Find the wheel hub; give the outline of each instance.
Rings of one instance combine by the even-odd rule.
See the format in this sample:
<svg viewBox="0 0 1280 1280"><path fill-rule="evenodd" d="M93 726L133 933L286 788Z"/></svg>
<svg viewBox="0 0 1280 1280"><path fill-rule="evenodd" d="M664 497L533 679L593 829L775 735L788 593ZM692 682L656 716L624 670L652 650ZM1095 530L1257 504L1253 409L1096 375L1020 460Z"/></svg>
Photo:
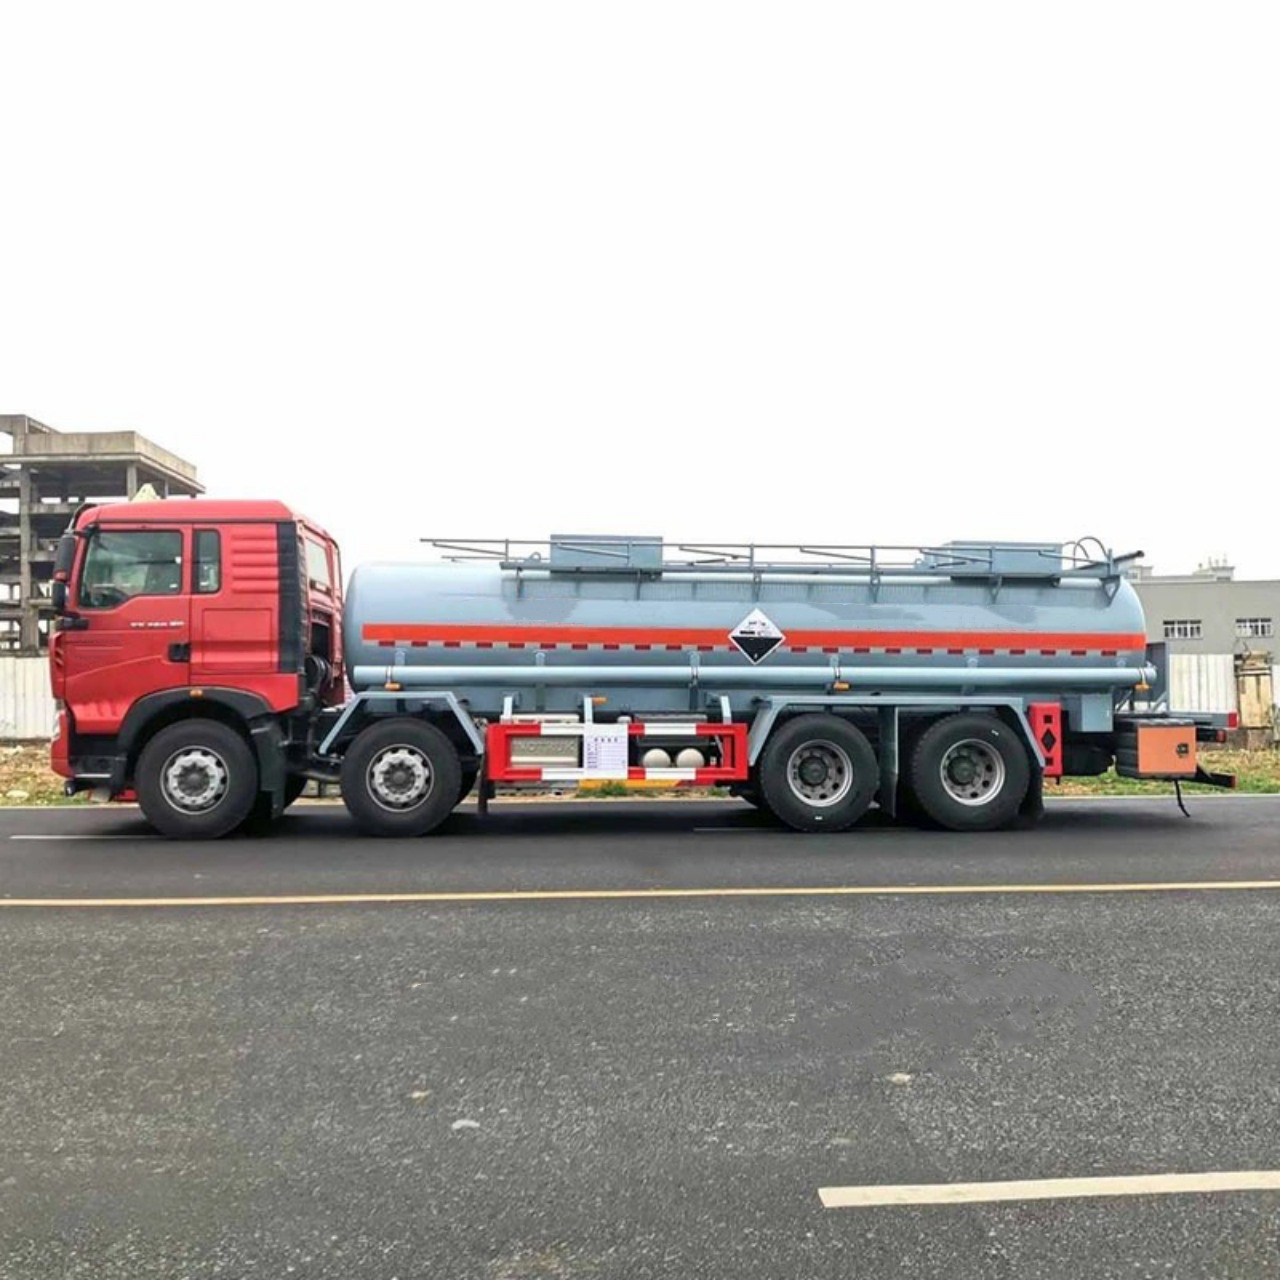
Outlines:
<svg viewBox="0 0 1280 1280"><path fill-rule="evenodd" d="M787 777L791 792L807 805L823 808L835 805L845 798L853 784L853 768L849 757L842 747L833 742L817 740L802 744L794 750L788 762Z"/></svg>
<svg viewBox="0 0 1280 1280"><path fill-rule="evenodd" d="M799 767L798 771L802 781L809 786L818 786L826 780L829 771L826 762L815 754L805 758Z"/></svg>
<svg viewBox="0 0 1280 1280"><path fill-rule="evenodd" d="M197 813L210 810L218 804L226 793L228 782L228 772L226 764L216 752L204 747L189 747L174 753L166 763L161 773L163 794L168 803L182 812Z"/></svg>
<svg viewBox="0 0 1280 1280"><path fill-rule="evenodd" d="M369 765L367 776L369 794L381 807L394 811L403 811L421 804L432 791L434 778L429 761L420 751L407 745L387 747L377 754Z"/></svg>
<svg viewBox="0 0 1280 1280"><path fill-rule="evenodd" d="M992 802L1002 791L1006 780L1006 766L1001 752L988 742L978 739L968 739L952 745L943 756L940 768L940 777L944 790L951 799L968 806L983 806Z"/></svg>

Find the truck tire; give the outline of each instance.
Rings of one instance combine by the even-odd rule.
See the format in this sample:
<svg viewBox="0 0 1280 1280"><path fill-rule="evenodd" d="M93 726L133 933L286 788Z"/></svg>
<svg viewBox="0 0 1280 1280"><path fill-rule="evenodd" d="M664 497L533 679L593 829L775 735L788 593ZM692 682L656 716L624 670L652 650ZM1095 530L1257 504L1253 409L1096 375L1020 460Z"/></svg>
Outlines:
<svg viewBox="0 0 1280 1280"><path fill-rule="evenodd" d="M462 803L470 794L474 788L479 774L478 768L461 769L460 776L460 782L455 806Z"/></svg>
<svg viewBox="0 0 1280 1280"><path fill-rule="evenodd" d="M839 831L848 828L866 813L878 788L878 767L874 751L861 731L848 721L829 714L807 714L788 721L771 734L760 759L760 792L767 809L784 824L798 831Z"/></svg>
<svg viewBox="0 0 1280 1280"><path fill-rule="evenodd" d="M758 765L749 768L749 778L745 781L729 784L728 793L736 799L741 799L757 809L765 807L761 790Z"/></svg>
<svg viewBox="0 0 1280 1280"><path fill-rule="evenodd" d="M344 757L341 770L341 787L344 803L363 832L376 836L422 836L438 826L455 807L461 786L461 767L455 747L438 728L415 718L399 717L368 726L357 736Z"/></svg>
<svg viewBox="0 0 1280 1280"><path fill-rule="evenodd" d="M960 713L940 719L923 732L913 748L908 767L909 786L916 802L927 817L946 829L957 831L994 830L1014 821L1030 783L1030 760L1017 730L994 715L983 713Z"/></svg>
<svg viewBox="0 0 1280 1280"><path fill-rule="evenodd" d="M250 816L258 793L258 767L253 751L243 736L230 726L214 720L190 718L159 731L142 750L135 771L135 786L142 811L149 823L169 838L216 839L233 831Z"/></svg>

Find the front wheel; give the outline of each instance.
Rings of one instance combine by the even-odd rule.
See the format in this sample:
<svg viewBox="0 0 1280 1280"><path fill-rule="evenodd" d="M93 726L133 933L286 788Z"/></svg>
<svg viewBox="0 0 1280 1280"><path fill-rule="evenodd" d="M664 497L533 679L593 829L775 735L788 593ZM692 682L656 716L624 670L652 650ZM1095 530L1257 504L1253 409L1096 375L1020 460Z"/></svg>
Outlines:
<svg viewBox="0 0 1280 1280"><path fill-rule="evenodd" d="M163 728L143 748L135 770L135 786L143 815L161 833L172 838L215 839L230 833L250 816L258 791L258 767L250 745L238 731L218 721L191 719Z"/></svg>
<svg viewBox="0 0 1280 1280"><path fill-rule="evenodd" d="M440 730L419 719L399 717L370 725L357 736L344 757L341 770L341 789L345 805L364 833L377 836L418 836L430 832L448 816L458 799L461 782L461 768L456 748Z"/></svg>
<svg viewBox="0 0 1280 1280"><path fill-rule="evenodd" d="M878 788L878 767L874 751L861 731L848 721L829 714L807 714L792 719L773 732L762 753L759 772L762 797L769 811L786 825L800 831L840 831L854 824L868 809Z"/></svg>

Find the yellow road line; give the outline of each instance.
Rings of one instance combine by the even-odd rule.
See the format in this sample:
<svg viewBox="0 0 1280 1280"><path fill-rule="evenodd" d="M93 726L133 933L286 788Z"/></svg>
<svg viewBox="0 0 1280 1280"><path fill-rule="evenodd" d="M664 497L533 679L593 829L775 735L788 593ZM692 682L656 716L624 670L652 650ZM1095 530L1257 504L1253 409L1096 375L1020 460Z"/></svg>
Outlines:
<svg viewBox="0 0 1280 1280"><path fill-rule="evenodd" d="M906 1185L873 1185L820 1188L819 1195L824 1208L839 1208L905 1205L930 1205L1093 1197L1102 1197L1259 1190L1280 1190L1280 1170L1265 1170L1105 1177L1087 1177L1016 1181Z"/></svg>
<svg viewBox="0 0 1280 1280"><path fill-rule="evenodd" d="M749 898L815 898L967 895L1095 894L1265 890L1280 890L1280 880L1229 880L1219 881L1058 884L873 885L861 886L584 889L252 895L155 897L0 898L0 908L71 908L208 907L414 904L489 903L563 901Z"/></svg>

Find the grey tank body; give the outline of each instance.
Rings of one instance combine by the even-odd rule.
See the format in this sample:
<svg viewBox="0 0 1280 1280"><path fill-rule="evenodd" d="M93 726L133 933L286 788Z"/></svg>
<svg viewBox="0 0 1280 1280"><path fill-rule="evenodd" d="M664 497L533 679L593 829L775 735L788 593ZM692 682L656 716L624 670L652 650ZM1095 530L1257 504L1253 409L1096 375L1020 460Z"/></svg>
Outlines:
<svg viewBox="0 0 1280 1280"><path fill-rule="evenodd" d="M506 570L495 564L371 563L356 568L349 583L344 614L344 651L349 682L356 691L383 688L389 681L410 689L449 690L467 702L475 715L495 717L510 694L520 711L580 711L584 695L604 698L596 716L704 709L709 697L727 696L737 714L749 713L758 697L772 694L827 693L839 682L856 692L999 693L1077 703L1082 694L1100 698L1137 683L1145 660L1145 624L1137 594L1124 578L1011 578L1001 582L921 575L887 576L875 585L864 576L775 576L754 580L746 574L565 574ZM786 639L755 664L729 638L756 609Z"/></svg>

